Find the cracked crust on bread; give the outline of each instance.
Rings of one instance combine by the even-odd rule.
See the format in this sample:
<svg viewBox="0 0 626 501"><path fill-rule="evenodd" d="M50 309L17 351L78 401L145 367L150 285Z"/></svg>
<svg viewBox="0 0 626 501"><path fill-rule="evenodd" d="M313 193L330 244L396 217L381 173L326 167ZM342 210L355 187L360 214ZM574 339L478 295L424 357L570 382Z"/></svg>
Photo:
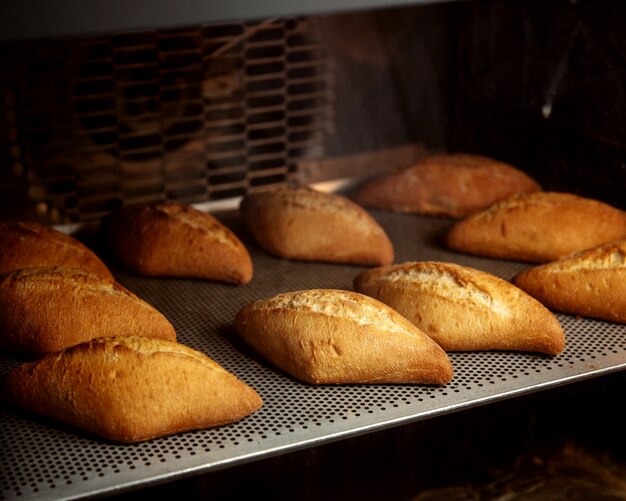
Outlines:
<svg viewBox="0 0 626 501"><path fill-rule="evenodd" d="M286 293L249 304L237 314L235 325L242 338L272 364L299 379L312 384L391 383L447 384L452 377L452 366L444 351L427 336L395 311L376 300L355 292L325 289L315 289Z"/></svg>
<svg viewBox="0 0 626 501"><path fill-rule="evenodd" d="M340 195L320 192L305 186L295 188L283 187L270 191L246 195L242 201L240 209L249 231L264 250L278 257L296 260L372 265L388 264L392 262L394 253L392 243L383 229L370 214L353 202Z"/></svg>
<svg viewBox="0 0 626 501"><path fill-rule="evenodd" d="M467 351L500 350L526 351L556 354L564 349L564 333L557 319L540 303L518 288L505 281L486 272L451 263L439 262L409 262L401 264L364 271L356 277L354 283L355 290L373 297L395 309L431 337L446 351Z"/></svg>
<svg viewBox="0 0 626 501"><path fill-rule="evenodd" d="M132 443L181 432L219 426L239 420L259 409L263 403L261 397L250 387L203 354L177 343L140 337L122 337L97 339L45 357L39 361L23 364L9 373L3 380L3 397L9 404L68 424L116 442Z"/></svg>
<svg viewBox="0 0 626 501"><path fill-rule="evenodd" d="M621 240L569 255L556 261L531 268L520 273L513 279L513 283L531 295L551 309L571 314L622 323L626 323L626 240Z"/></svg>

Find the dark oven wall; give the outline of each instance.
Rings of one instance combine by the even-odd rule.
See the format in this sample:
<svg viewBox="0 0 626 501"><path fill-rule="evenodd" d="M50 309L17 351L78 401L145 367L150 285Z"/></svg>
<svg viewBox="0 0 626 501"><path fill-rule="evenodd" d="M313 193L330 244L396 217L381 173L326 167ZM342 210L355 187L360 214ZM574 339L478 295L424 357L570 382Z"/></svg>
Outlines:
<svg viewBox="0 0 626 501"><path fill-rule="evenodd" d="M449 133L449 149L478 151L512 162L537 177L547 190L570 190L581 195L600 199L626 209L626 33L624 26L626 3L617 1L572 1L566 0L532 1L493 0L489 1L460 3L453 8L457 33L451 66L452 121Z"/></svg>
<svg viewBox="0 0 626 501"><path fill-rule="evenodd" d="M327 156L332 157L396 148L408 144L418 144L430 150L443 150L447 148L450 104L451 51L454 47L456 27L453 23L458 6L457 2L353 13L324 17L322 25L335 62L335 132L327 139ZM393 168L391 158L387 166L381 161L380 170Z"/></svg>
<svg viewBox="0 0 626 501"><path fill-rule="evenodd" d="M3 217L21 206L32 206L27 217L40 216L54 223L97 219L116 206L166 199L193 203L241 195L248 191L294 180L309 182L381 172L406 163L428 150L446 150L449 125L451 51L454 39L456 2L439 3L300 18L242 22L62 39L0 43L0 156L0 201ZM349 156L348 162L331 161Z"/></svg>
<svg viewBox="0 0 626 501"><path fill-rule="evenodd" d="M626 144L626 36L623 29L626 3L606 0L597 2L560 0L534 1L487 0L454 2L326 16L319 19L334 62L333 131L326 137L325 162L315 162L308 174L312 181L352 175L375 174L402 166L416 157L434 151L469 152L489 155L516 165L536 177L546 190L569 191L625 208L626 164L623 151ZM416 148L406 151L402 145L412 145ZM362 152L383 152L364 156Z"/></svg>
<svg viewBox="0 0 626 501"><path fill-rule="evenodd" d="M626 5L620 1L520 0L488 0L435 3L301 18L234 23L131 35L115 34L84 40L0 44L0 218L42 217L51 223L95 219L117 205L168 199L193 203L233 196L291 181L310 182L389 171L432 151L460 151L486 154L511 163L534 175L547 190L571 191L625 208L626 165L623 158L626 141L626 36L623 29ZM152 73L136 85L131 68ZM41 55L41 75L22 70L38 60ZM90 60L77 53L86 46L98 49ZM105 101L105 109L89 108Z"/></svg>

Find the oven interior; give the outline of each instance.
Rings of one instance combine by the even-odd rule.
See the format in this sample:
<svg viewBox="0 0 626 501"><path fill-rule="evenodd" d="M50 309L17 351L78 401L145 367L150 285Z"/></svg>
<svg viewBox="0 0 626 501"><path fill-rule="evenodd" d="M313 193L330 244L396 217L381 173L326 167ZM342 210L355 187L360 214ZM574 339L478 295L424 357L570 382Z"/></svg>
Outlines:
<svg viewBox="0 0 626 501"><path fill-rule="evenodd" d="M135 447L113 446L3 407L1 440L6 454L1 473L2 499L132 495L140 487L158 498L175 493L216 493L225 498L261 493L278 499L360 496L429 499L428 495L488 500L508 489L531 492L550 475L569 480L550 489L595 488L623 500L624 444L617 393L623 388L626 347L624 326L559 316L571 340L571 350L556 361L510 354L458 357L459 379L445 391L394 387L307 389L269 370L233 338L231 324L238 307L265 294L316 286L350 288L354 267L285 263L258 252L236 215L237 197L286 183L319 183L337 187L349 196L354 183L406 165L436 151L479 153L506 161L534 176L546 190L573 192L626 209L626 93L626 8L621 2L488 0L376 6L319 13L279 12L274 16L172 26L48 37L3 37L0 47L0 220L31 219L57 225L91 225L116 207L165 200L196 204L214 211L253 249L256 285L237 289L191 281L146 281L114 267L116 278L174 319L183 339L263 388L271 407L258 420L214 431L186 434ZM373 214L398 242L399 258L451 259L509 278L525 265L459 256L441 249L440 240L450 220L399 217L377 211ZM85 241L107 256L96 236L84 235ZM3 357L3 373L19 361ZM533 481L512 474L533 471ZM589 466L587 477L572 465Z"/></svg>

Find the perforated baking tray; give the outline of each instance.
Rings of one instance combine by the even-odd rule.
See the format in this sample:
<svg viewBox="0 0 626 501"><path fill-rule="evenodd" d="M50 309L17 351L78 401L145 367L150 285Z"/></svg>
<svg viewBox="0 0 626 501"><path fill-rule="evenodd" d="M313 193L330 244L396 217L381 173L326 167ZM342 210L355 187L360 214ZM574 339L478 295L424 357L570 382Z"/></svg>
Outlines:
<svg viewBox="0 0 626 501"><path fill-rule="evenodd" d="M254 280L247 286L232 286L196 280L139 278L112 266L117 280L162 311L175 325L181 342L200 350L256 389L266 402L259 412L235 424L215 429L180 434L134 445L112 444L58 424L4 407L0 408L0 486L2 499L58 499L107 494L222 468L317 444L423 419L624 369L626 365L626 326L558 314L567 336L566 350L556 357L514 352L456 353L451 355L456 374L447 386L395 385L310 386L294 380L265 363L239 341L232 325L236 312L248 302L282 292L318 287L351 289L353 279L364 267L296 262L273 258L260 250L247 235L235 209L215 214L238 234L251 251L255 268ZM449 219L371 212L388 232L396 248L396 262L411 260L446 260L478 268L508 279L527 266L519 263L473 257L447 251L441 240L452 223ZM21 361L4 356L0 357L0 370L2 375Z"/></svg>

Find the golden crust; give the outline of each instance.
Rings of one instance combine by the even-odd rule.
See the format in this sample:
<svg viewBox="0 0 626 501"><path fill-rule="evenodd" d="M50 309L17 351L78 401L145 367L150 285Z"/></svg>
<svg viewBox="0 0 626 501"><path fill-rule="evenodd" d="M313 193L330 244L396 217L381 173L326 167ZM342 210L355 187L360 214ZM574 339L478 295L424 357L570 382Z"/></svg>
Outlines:
<svg viewBox="0 0 626 501"><path fill-rule="evenodd" d="M528 193L542 190L541 186L533 179L513 166L483 156L464 154L442 154L423 158L413 165L367 183L357 193L356 200L360 205L399 212L405 212L447 216L459 218L487 207L498 201L519 193Z"/></svg>
<svg viewBox="0 0 626 501"><path fill-rule="evenodd" d="M0 274L33 267L64 267L80 269L94 273L104 278L113 279L112 274L96 254L75 238L39 223L22 221L24 222L6 222L0 223Z"/></svg>
<svg viewBox="0 0 626 501"><path fill-rule="evenodd" d="M358 275L354 282L355 290L378 299L400 313L422 330L447 351L507 350L539 352L555 355L564 349L564 333L557 319L541 304L513 285L488 273L451 263L435 262L409 262L365 271Z"/></svg>
<svg viewBox="0 0 626 501"><path fill-rule="evenodd" d="M446 384L452 377L452 366L444 351L426 335L396 312L376 300L353 292L323 289L287 293L252 303L240 310L235 321L237 330L244 340L272 364L299 379L312 384L385 383L407 383Z"/></svg>
<svg viewBox="0 0 626 501"><path fill-rule="evenodd" d="M201 353L174 342L136 337L123 337L92 340L59 353L49 355L38 361L21 365L8 374L3 382L3 397L10 404L74 426L116 442L137 442L185 431L219 426L236 421L258 410L263 402L254 390Z"/></svg>
<svg viewBox="0 0 626 501"><path fill-rule="evenodd" d="M123 208L113 212L103 221L103 228L108 246L117 259L126 267L141 275L197 278L220 281L236 284L246 284L252 279L253 271L252 261L246 248L236 236L213 216L183 204L170 203L136 207Z"/></svg>
<svg viewBox="0 0 626 501"><path fill-rule="evenodd" d="M250 232L265 250L279 257L297 260L332 262L369 265L390 264L393 260L393 247L387 235L377 222L363 209L351 201L339 195L319 192L304 186L299 188L282 187L271 191L246 195L241 204L241 213Z"/></svg>
<svg viewBox="0 0 626 501"><path fill-rule="evenodd" d="M567 313L617 322L626 323L626 240L620 240L571 255L550 263L528 269L520 273L513 279L513 283L541 302L549 308Z"/></svg>
<svg viewBox="0 0 626 501"><path fill-rule="evenodd" d="M7 351L34 356L60 351L66 348L98 337L136 335L159 338L172 341L176 341L176 333L170 322L154 308L115 282L81 270L62 268L32 268L6 274L0 276L0 348Z"/></svg>
<svg viewBox="0 0 626 501"><path fill-rule="evenodd" d="M596 200L565 193L549 192L540 192L516 196L498 203L483 211L471 215L454 225L447 236L447 244L450 248L463 252L491 257L531 262L548 262L572 253L626 237L626 212Z"/></svg>

